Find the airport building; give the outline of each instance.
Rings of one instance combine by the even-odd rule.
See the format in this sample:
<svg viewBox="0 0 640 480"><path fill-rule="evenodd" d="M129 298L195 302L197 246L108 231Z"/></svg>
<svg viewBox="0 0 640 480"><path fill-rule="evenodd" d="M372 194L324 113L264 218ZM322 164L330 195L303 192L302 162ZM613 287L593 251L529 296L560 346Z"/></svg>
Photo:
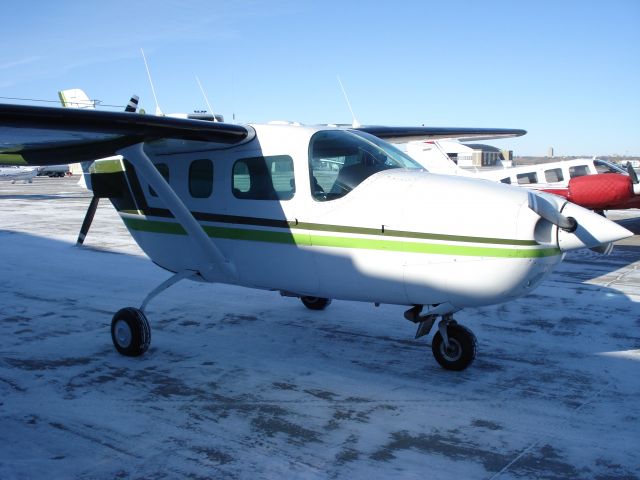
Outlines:
<svg viewBox="0 0 640 480"><path fill-rule="evenodd" d="M493 146L482 144L464 144L456 142L446 142L442 141L440 145L450 158L460 167L473 168L503 166L510 166L513 159L513 150L501 150Z"/></svg>

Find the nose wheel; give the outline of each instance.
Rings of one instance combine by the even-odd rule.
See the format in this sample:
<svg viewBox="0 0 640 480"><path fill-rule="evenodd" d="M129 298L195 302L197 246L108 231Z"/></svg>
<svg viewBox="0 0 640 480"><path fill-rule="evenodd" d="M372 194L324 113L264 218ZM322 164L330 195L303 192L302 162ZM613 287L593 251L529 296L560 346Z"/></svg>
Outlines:
<svg viewBox="0 0 640 480"><path fill-rule="evenodd" d="M467 328L458 324L453 320L446 322L441 322L438 329L433 338L432 343L432 351L436 360L444 369L458 371L464 370L474 361L477 350L477 341L475 335Z"/></svg>

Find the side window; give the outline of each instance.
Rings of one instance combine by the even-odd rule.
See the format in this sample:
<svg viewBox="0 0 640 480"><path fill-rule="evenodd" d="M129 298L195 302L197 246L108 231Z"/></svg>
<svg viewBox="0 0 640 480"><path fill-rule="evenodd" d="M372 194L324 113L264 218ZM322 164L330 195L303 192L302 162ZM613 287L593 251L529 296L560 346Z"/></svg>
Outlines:
<svg viewBox="0 0 640 480"><path fill-rule="evenodd" d="M560 182L564 180L562 169L558 168L553 169L545 170L545 179L547 183L551 183Z"/></svg>
<svg viewBox="0 0 640 480"><path fill-rule="evenodd" d="M527 172L529 173L519 174L517 176L517 180L518 184L533 184L538 182L537 175L535 172Z"/></svg>
<svg viewBox="0 0 640 480"><path fill-rule="evenodd" d="M192 162L189 167L189 191L192 197L197 198L207 198L211 196L213 189L213 176L214 170L212 161L208 159L200 159Z"/></svg>
<svg viewBox="0 0 640 480"><path fill-rule="evenodd" d="M500 182L506 184L511 184L511 179L510 177L506 177L502 179L501 178Z"/></svg>
<svg viewBox="0 0 640 480"><path fill-rule="evenodd" d="M578 166L574 166L570 167L569 172L571 178L588 175L589 174L588 169L586 165L580 165Z"/></svg>
<svg viewBox="0 0 640 480"><path fill-rule="evenodd" d="M290 156L280 155L281 156L257 157L239 159L234 163L232 184L234 197L242 199L263 200L288 200L294 197L295 191L293 160Z"/></svg>
<svg viewBox="0 0 640 480"><path fill-rule="evenodd" d="M170 182L169 168L167 164L161 163L155 164L156 168L168 183ZM149 192L153 197L157 197L156 193L150 185L149 187Z"/></svg>

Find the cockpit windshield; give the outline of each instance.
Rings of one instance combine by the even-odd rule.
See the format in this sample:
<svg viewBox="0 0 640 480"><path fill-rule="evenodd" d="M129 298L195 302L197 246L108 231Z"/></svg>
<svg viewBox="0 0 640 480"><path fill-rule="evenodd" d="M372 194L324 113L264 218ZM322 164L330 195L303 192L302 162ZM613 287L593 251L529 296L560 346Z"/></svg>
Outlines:
<svg viewBox="0 0 640 480"><path fill-rule="evenodd" d="M319 201L333 200L342 197L352 190L370 176L381 171L398 168L423 169L420 165L400 150L372 135L360 131L327 130L318 132L311 138L309 150L310 176L312 196Z"/></svg>
<svg viewBox="0 0 640 480"><path fill-rule="evenodd" d="M616 173L627 174L627 172L622 168L616 165L601 159L595 159L594 164L598 173Z"/></svg>

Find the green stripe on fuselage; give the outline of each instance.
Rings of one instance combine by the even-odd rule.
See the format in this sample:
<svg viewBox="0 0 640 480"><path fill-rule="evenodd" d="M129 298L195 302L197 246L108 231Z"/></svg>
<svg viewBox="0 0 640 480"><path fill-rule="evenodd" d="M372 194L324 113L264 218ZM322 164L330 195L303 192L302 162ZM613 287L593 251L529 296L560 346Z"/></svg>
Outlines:
<svg viewBox="0 0 640 480"><path fill-rule="evenodd" d="M396 237L392 240L364 238L329 235L318 235L298 233L291 231L279 231L209 226L202 226L206 233L213 238L308 246L344 248L431 254L459 256L493 257L500 258L536 258L560 255L560 250L556 248L506 248L482 246L458 245L409 241L402 237ZM177 223L134 218L122 217L128 228L134 230L155 233L186 235L185 230ZM474 237L464 237L446 236L448 240L469 243L484 243L468 239ZM522 244L509 243L515 247Z"/></svg>
<svg viewBox="0 0 640 480"><path fill-rule="evenodd" d="M429 240L515 246L538 246L539 244L533 240L524 240L481 237L461 236L416 232L393 230L382 228L372 228L325 224L320 224L261 218L198 212L192 212L197 221L204 222L244 225L254 227L286 228L292 230L305 230L318 232L337 233L377 236L405 239L406 238L425 240ZM158 217L170 219L174 217L168 209L153 209L140 212L124 210L120 213L140 215L141 214L150 217Z"/></svg>

